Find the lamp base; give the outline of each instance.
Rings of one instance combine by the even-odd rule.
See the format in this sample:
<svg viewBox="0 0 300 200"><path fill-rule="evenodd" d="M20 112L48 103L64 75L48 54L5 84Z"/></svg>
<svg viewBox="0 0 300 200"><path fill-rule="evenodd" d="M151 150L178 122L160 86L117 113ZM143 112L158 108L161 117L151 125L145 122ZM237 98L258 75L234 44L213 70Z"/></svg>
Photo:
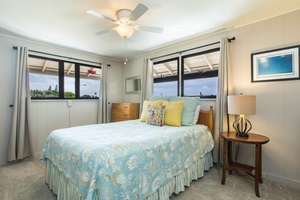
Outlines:
<svg viewBox="0 0 300 200"><path fill-rule="evenodd" d="M249 135L247 133L251 130L252 126L252 125L249 120L245 119L244 116L245 115L240 115L242 116L238 118L238 119L234 121L233 126L233 127L236 131L236 136L239 137L249 137Z"/></svg>
<svg viewBox="0 0 300 200"><path fill-rule="evenodd" d="M236 135L238 137L248 137L250 136L246 133L237 132Z"/></svg>

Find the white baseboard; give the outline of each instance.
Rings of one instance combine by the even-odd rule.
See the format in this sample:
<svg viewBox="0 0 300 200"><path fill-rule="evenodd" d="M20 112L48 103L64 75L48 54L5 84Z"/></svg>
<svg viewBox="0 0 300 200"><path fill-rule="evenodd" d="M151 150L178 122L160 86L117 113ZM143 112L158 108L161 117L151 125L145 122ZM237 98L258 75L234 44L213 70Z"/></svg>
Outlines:
<svg viewBox="0 0 300 200"><path fill-rule="evenodd" d="M276 175L268 173L263 173L265 174L265 178L269 180L277 182L283 184L287 185L294 188L300 189L300 181L296 180L290 179Z"/></svg>

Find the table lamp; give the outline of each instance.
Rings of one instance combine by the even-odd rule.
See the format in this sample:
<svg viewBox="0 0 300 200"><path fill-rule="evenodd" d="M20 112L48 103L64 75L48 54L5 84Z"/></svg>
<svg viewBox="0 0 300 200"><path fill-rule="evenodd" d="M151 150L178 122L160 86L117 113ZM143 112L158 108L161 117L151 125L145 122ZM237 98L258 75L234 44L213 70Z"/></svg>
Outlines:
<svg viewBox="0 0 300 200"><path fill-rule="evenodd" d="M239 116L233 123L233 127L236 131L236 135L240 137L248 137L247 133L251 130L252 126L252 125L249 120L245 119L245 115L252 115L256 114L256 96L254 95L244 95L240 94L242 95L229 95L228 98L228 114L239 115Z"/></svg>

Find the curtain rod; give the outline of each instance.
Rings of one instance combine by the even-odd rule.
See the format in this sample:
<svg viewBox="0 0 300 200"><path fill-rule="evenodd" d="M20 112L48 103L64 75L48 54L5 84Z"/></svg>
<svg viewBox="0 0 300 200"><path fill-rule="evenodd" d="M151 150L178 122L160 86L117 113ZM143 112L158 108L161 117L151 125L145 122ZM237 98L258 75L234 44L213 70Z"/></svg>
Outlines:
<svg viewBox="0 0 300 200"><path fill-rule="evenodd" d="M207 44L192 48L176 52L160 56L152 58L149 59L152 60L164 57L169 56L176 54L179 54L189 51L201 48L214 45L217 44L221 43L219 42L215 42L213 43ZM227 39L229 43L232 41L233 41L237 38L233 37L231 38L229 38Z"/></svg>
<svg viewBox="0 0 300 200"><path fill-rule="evenodd" d="M28 51L34 53L38 53L46 55L53 56L61 58L65 58L66 59L84 62L92 63L102 65L102 63L95 62L81 59L74 58L65 56L58 55L44 52L32 50L28 49ZM18 46L13 46L13 49L16 50L18 49Z"/></svg>

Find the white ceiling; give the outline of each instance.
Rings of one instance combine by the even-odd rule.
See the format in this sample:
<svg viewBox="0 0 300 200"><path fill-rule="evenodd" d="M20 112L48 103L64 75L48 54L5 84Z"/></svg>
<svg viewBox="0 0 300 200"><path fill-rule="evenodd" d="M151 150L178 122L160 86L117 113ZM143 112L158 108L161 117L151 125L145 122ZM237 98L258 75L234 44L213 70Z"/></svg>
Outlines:
<svg viewBox="0 0 300 200"><path fill-rule="evenodd" d="M120 60L124 60L126 57L130 58L164 46L212 32L233 28L265 19L295 10L300 9L300 0L138 0L25 0L0 0L0 32L13 35L20 37L53 44L65 47L98 54L107 57ZM165 28L162 34L151 33L142 31L135 32L128 43L126 51L126 44L125 39L120 37L116 32L111 32L101 35L96 35L95 32L110 28L112 24L106 20L95 17L86 13L87 10L92 9L97 11L111 18L116 19L116 12L121 9L128 9L133 10L139 2L147 6L149 10L137 20L136 24L146 26L155 26Z"/></svg>

